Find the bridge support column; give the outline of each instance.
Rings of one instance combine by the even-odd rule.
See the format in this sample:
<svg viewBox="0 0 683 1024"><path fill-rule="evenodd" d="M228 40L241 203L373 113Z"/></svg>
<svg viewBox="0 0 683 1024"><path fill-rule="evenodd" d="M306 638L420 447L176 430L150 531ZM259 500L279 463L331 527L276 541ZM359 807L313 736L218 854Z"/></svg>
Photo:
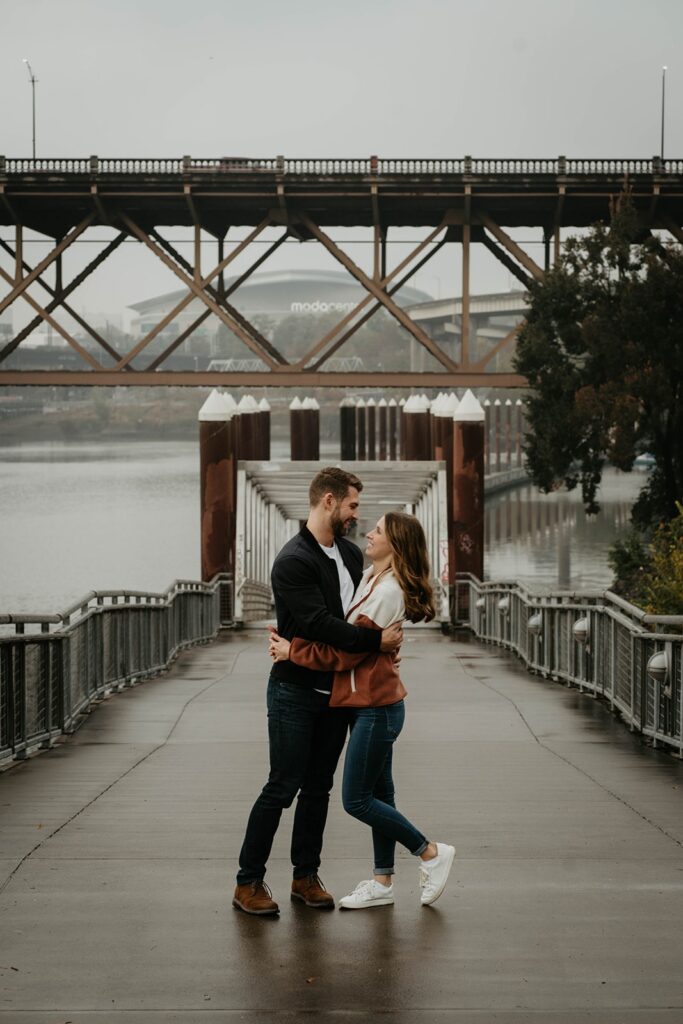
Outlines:
<svg viewBox="0 0 683 1024"><path fill-rule="evenodd" d="M201 568L202 580L209 581L218 572L234 572L235 531L236 523L236 455L234 445L233 416L236 406L231 398L213 390L199 411L201 540Z"/></svg>
<svg viewBox="0 0 683 1024"><path fill-rule="evenodd" d="M453 510L454 572L470 572L483 580L484 560L484 451L485 417L484 410L472 392L468 389L453 416L453 451L452 456L453 478Z"/></svg>

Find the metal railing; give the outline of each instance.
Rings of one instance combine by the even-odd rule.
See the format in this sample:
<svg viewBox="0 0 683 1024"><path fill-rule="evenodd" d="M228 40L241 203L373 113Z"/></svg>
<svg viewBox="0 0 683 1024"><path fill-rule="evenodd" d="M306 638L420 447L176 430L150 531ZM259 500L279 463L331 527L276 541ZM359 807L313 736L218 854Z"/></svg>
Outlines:
<svg viewBox="0 0 683 1024"><path fill-rule="evenodd" d="M263 158L231 157L196 158L191 156L162 158L101 158L94 156L83 158L10 158L0 155L0 177L12 174L47 174L110 175L256 174L301 176L312 175L368 176L423 175L437 176L450 175L506 175L580 176L667 175L683 173L683 159L601 158L481 158L466 156L459 158L287 158L283 156Z"/></svg>
<svg viewBox="0 0 683 1024"><path fill-rule="evenodd" d="M14 635L0 635L0 761L25 757L29 749L39 746L47 747L57 735L73 731L79 717L92 701L117 688L135 683L164 671L183 649L212 640L222 626L232 622L233 594L232 576L219 574L209 583L176 580L163 594L128 591L91 592L63 613L51 615L0 615L0 626L6 631L14 627Z"/></svg>
<svg viewBox="0 0 683 1024"><path fill-rule="evenodd" d="M458 574L455 589L455 621L470 628L479 639L507 648L517 654L532 671L566 683L605 699L631 728L650 738L654 745L665 745L683 757L683 687L682 682L683 616L650 616L611 592L536 594L515 583L483 582L468 574Z"/></svg>

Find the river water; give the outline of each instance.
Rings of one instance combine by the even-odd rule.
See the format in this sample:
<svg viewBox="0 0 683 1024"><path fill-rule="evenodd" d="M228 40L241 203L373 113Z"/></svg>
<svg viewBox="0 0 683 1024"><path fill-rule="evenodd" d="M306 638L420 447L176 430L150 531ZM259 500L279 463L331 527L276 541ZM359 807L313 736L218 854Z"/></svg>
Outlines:
<svg viewBox="0 0 683 1024"><path fill-rule="evenodd" d="M191 442L163 442L89 443L60 441L0 448L0 612L51 612L62 610L91 590L129 589L162 591L175 579L200 578L198 444ZM486 531L486 577L492 579L519 580L535 588L605 588L612 578L606 559L606 548L627 528L631 505L644 481L642 475L607 472L601 494L603 509L597 517L585 517L578 492L542 496L529 485L487 498Z"/></svg>

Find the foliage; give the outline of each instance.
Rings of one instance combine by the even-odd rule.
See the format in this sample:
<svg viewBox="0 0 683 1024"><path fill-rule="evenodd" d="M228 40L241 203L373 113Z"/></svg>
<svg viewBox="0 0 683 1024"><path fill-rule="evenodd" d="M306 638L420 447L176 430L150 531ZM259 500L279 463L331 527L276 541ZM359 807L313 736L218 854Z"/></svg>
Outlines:
<svg viewBox="0 0 683 1024"><path fill-rule="evenodd" d="M587 512L599 509L596 498L603 467L607 461L627 472L638 455L649 451L655 459L654 469L634 508L633 520L642 527L676 516L676 501L683 496L683 304L683 248L665 244L645 233L627 192L613 207L611 225L595 224L584 237L568 239L560 262L530 288L530 310L518 342L514 368L528 379L532 389L526 403L530 428L526 448L529 467L536 483L547 493L564 483L570 490L580 482Z"/></svg>
<svg viewBox="0 0 683 1024"><path fill-rule="evenodd" d="M634 529L623 541L618 541L610 550L609 561L615 573L614 591L651 614L668 615L683 615L683 505L677 502L677 514L671 521L660 523L648 544Z"/></svg>

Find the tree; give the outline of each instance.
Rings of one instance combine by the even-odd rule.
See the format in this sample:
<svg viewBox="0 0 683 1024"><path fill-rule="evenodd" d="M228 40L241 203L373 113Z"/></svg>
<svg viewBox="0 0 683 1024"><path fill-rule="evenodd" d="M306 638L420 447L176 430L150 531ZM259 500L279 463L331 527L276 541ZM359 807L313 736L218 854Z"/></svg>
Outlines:
<svg viewBox="0 0 683 1024"><path fill-rule="evenodd" d="M628 472L639 454L650 452L655 464L633 510L633 520L641 528L677 516L676 501L683 497L683 247L646 237L627 192L613 205L611 225L595 224L584 237L569 239L559 263L530 288L530 310L519 336L514 368L527 378L532 389L526 403L530 432L525 448L531 473L538 486L547 493L563 481L569 490L580 482L587 512L598 511L596 495L606 461Z"/></svg>

